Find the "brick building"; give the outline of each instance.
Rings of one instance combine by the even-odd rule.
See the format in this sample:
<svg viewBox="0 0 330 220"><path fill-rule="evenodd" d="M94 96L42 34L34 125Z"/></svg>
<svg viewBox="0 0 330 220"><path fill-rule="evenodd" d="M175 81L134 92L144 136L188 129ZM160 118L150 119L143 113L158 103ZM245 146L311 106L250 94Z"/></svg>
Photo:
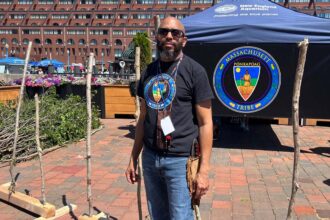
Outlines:
<svg viewBox="0 0 330 220"><path fill-rule="evenodd" d="M21 58L25 57L28 42L33 41L33 48L31 52L31 60L39 60L43 58L54 58L65 63L84 63L89 53L94 51L97 63L105 63L121 57L123 52L127 47L136 33L141 32L147 32L152 40L154 37L154 24L153 17L158 14L161 19L169 15L174 16L180 19L208 8L214 4L222 0L76 0L0 0L0 57L3 57L7 54ZM315 5L311 4L309 8L310 0L291 0L288 5L291 9L302 11L309 14L316 14L321 17L330 18L330 0L315 0ZM284 0L274 0L280 4L284 4Z"/></svg>

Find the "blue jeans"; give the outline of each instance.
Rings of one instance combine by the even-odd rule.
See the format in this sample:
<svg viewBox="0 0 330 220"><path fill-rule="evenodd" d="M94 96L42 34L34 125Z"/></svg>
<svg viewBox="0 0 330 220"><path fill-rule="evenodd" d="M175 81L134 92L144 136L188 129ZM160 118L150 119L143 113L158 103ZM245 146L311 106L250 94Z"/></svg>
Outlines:
<svg viewBox="0 0 330 220"><path fill-rule="evenodd" d="M152 220L194 220L193 211L191 207L191 200L186 179L186 169L187 157L178 157L161 155L149 149L144 148L142 156L144 179L149 213Z"/></svg>

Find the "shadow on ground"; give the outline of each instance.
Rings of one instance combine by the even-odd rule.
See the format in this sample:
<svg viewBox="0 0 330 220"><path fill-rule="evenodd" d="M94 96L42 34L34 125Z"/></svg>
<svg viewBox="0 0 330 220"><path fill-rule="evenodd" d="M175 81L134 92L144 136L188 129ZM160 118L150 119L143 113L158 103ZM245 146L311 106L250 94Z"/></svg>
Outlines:
<svg viewBox="0 0 330 220"><path fill-rule="evenodd" d="M239 121L232 121L228 120L222 120L219 124L219 132L213 146L216 148L222 148L245 149L263 150L272 151L279 151L292 152L294 151L293 147L289 146L283 146L275 133L272 128L270 124L260 123L255 122L249 124L248 130L242 128Z"/></svg>
<svg viewBox="0 0 330 220"><path fill-rule="evenodd" d="M135 126L133 125L129 125L127 126L122 126L118 127L118 129L123 130L127 130L130 132L127 134L123 136L131 139L134 139L135 137Z"/></svg>

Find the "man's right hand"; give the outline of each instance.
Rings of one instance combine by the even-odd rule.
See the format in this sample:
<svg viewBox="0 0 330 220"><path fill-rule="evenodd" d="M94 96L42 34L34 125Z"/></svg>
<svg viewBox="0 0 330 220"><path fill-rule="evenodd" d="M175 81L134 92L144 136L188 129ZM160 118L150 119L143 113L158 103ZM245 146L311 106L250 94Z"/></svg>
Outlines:
<svg viewBox="0 0 330 220"><path fill-rule="evenodd" d="M133 184L139 180L139 176L136 171L137 166L137 162L132 159L131 159L128 166L126 171L125 174L128 182L132 184Z"/></svg>

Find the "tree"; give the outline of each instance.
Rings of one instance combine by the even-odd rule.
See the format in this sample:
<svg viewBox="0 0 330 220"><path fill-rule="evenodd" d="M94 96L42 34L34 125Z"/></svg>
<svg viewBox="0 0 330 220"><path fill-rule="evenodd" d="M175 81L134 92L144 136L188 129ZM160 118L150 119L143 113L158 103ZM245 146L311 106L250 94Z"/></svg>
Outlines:
<svg viewBox="0 0 330 220"><path fill-rule="evenodd" d="M152 61L151 42L148 37L147 33L145 32L141 33L137 33L137 34L133 39L134 49L134 53L132 54L135 54L136 47L140 47L141 52L140 55L140 59L141 71L145 70L148 64L152 62Z"/></svg>

